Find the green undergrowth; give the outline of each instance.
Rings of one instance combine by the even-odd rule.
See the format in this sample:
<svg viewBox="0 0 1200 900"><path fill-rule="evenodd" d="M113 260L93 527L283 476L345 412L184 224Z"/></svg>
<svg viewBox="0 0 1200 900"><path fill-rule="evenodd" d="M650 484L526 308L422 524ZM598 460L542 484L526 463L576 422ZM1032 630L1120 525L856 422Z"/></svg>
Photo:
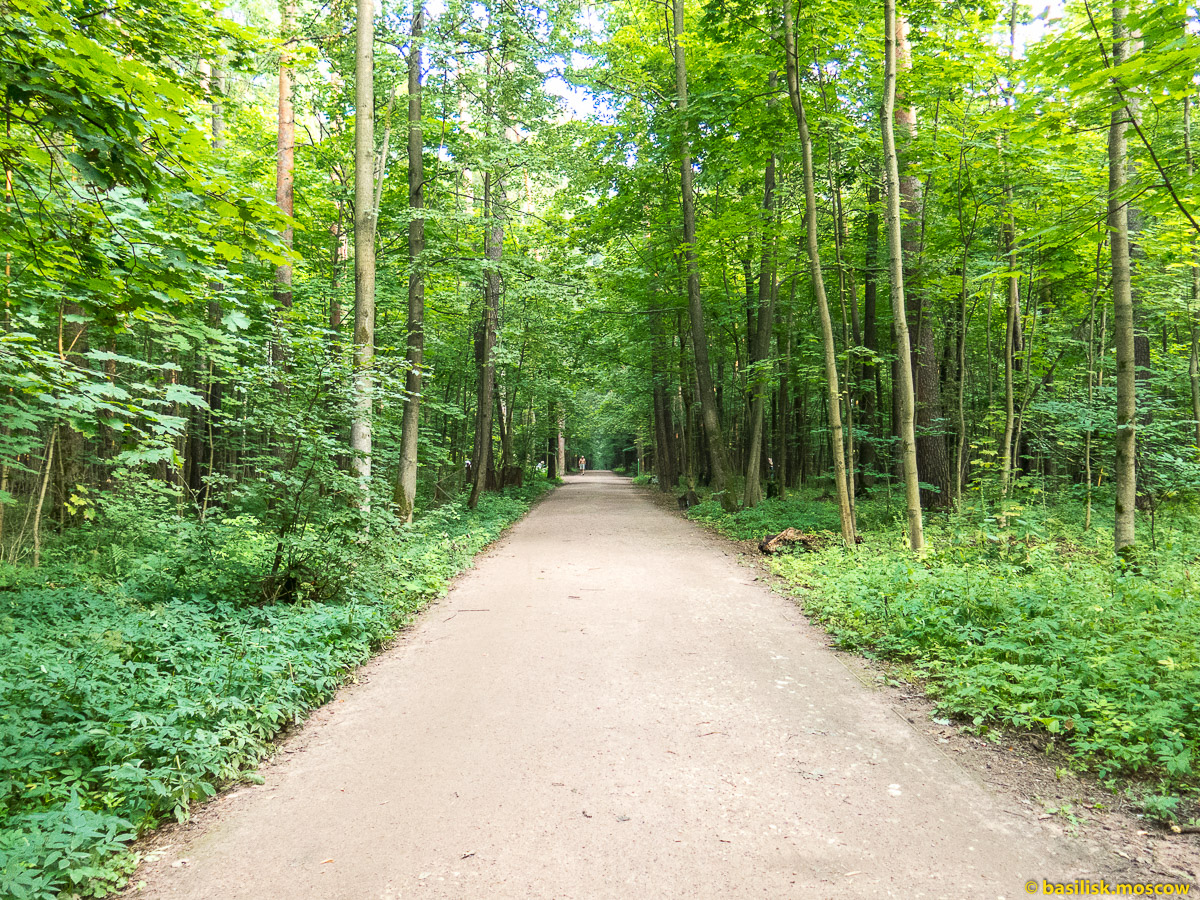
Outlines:
<svg viewBox="0 0 1200 900"><path fill-rule="evenodd" d="M1084 532L1081 507L1015 507L1002 528L995 516L969 509L955 516L930 516L925 530L930 552L920 560L907 551L899 524L891 524L868 503L859 506L863 545L848 554L835 539L819 552L795 552L770 558L769 567L804 599L805 608L847 649L899 663L900 669L922 684L943 710L985 733L998 726L1041 731L1111 786L1124 785L1147 795L1143 806L1161 818L1181 817L1188 804L1162 802L1164 798L1193 796L1200 759L1200 600L1193 570L1200 557L1200 529L1195 514L1184 509L1159 518L1153 551L1146 547L1136 570L1113 558L1110 521ZM807 530L838 528L836 504L799 498L726 515L713 503L700 504L690 515L736 539L760 538L790 525ZM1149 808L1164 805L1175 811L1168 816ZM1149 544L1145 523L1140 538Z"/></svg>
<svg viewBox="0 0 1200 900"><path fill-rule="evenodd" d="M242 522L200 560L191 534L171 542L182 564L166 550L135 556L115 579L97 554L41 568L0 567L0 898L100 896L115 889L134 865L128 842L167 818L185 819L191 804L214 794L222 785L247 777L270 749L272 739L323 701L418 609L442 593L453 576L521 514L546 487L541 481L524 489L484 496L474 513L459 501L425 513L411 527L389 525L381 515L372 525L371 540L324 562L347 568L332 599L318 600L315 588L292 603L251 602L231 581L226 597L210 588L222 572L242 572L274 544Z"/></svg>

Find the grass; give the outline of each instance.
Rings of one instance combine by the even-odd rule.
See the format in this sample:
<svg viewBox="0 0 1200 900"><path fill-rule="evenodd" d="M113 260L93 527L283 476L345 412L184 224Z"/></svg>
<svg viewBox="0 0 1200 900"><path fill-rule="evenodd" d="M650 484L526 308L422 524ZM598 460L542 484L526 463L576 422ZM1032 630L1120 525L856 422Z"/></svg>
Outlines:
<svg viewBox="0 0 1200 900"><path fill-rule="evenodd" d="M0 568L0 896L7 898L101 897L119 887L135 864L128 843L166 818L185 819L192 803L214 794L223 785L252 775L277 734L331 696L352 668L362 663L523 512L545 486L540 482L521 491L485 495L475 512L456 502L429 512L408 528L374 524L370 544L348 550L357 562L334 600L279 603L247 602L246 591L209 589L273 548L273 541L249 528L244 516L199 564L189 554L190 538L164 542L189 564L175 566L158 551L132 555L114 578L110 559L59 563L39 570L13 567Z"/></svg>
<svg viewBox="0 0 1200 900"><path fill-rule="evenodd" d="M845 648L898 663L925 687L943 710L985 733L998 726L1038 730L1054 737L1079 764L1114 786L1135 783L1159 818L1178 819L1187 805L1160 801L1194 794L1200 755L1200 606L1192 569L1200 559L1200 530L1194 510L1182 507L1158 515L1155 549L1136 570L1116 561L1111 550L1111 520L1084 531L1082 508L1068 500L1054 504L1038 501L1010 504L1005 526L975 506L950 516L930 516L925 530L930 552L920 560L907 551L895 512L875 501L859 503L859 521L865 544L850 554L834 540L822 551L774 556L768 566L804 599L805 608ZM689 515L736 539L755 539L787 527L834 531L838 526L836 505L805 496L726 515L711 501L696 506Z"/></svg>

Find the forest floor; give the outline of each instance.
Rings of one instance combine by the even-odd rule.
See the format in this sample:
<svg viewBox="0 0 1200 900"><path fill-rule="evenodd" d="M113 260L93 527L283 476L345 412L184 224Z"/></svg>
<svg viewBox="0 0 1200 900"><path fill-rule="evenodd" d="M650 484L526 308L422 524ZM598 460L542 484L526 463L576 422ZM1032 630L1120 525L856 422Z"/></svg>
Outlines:
<svg viewBox="0 0 1200 900"><path fill-rule="evenodd" d="M1041 892L1041 880L1194 881L1196 857L1178 845L1168 861L1120 829L1082 827L1005 785L1012 776L988 773L989 751L972 752L901 689L877 687L869 669L830 649L824 633L738 559L738 546L662 509L625 479L591 472L568 480L495 545L387 651L359 671L358 678L281 745L260 786L243 785L204 806L188 824L164 829L140 848L147 857L128 894L156 898L297 898L1008 897Z"/></svg>

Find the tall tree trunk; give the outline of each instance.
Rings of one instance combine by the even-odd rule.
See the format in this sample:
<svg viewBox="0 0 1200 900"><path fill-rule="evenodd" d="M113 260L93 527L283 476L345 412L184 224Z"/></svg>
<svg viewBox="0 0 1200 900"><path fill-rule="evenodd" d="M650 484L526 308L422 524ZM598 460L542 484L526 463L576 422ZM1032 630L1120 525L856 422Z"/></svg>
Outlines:
<svg viewBox="0 0 1200 900"><path fill-rule="evenodd" d="M566 454L566 438L565 431L566 427L565 414L560 411L556 419L557 429L555 447L556 445L556 460L558 473L560 477L566 474L567 469Z"/></svg>
<svg viewBox="0 0 1200 900"><path fill-rule="evenodd" d="M1190 338L1189 363L1189 377L1196 442L1196 446L1200 449L1200 335L1198 331L1196 318L1200 313L1200 266L1196 265L1197 250L1193 248L1193 264L1190 269L1190 287L1188 311ZM1194 175L1194 161L1191 140L1191 97L1184 97L1184 141L1188 180Z"/></svg>
<svg viewBox="0 0 1200 900"><path fill-rule="evenodd" d="M949 475L945 439L937 424L942 412L939 368L933 324L934 318L927 292L921 284L920 261L923 254L925 205L920 179L898 158L901 174L899 182L903 208L907 214L902 240L905 271L906 304L908 319L913 327L912 365L915 395L915 424L920 480L932 488L920 491L925 506L938 507L947 505L949 490ZM916 135L916 114L905 97L894 108L894 121L907 147L913 143ZM907 23L902 15L896 15L895 35L898 70L911 71L911 52L907 36Z"/></svg>
<svg viewBox="0 0 1200 900"><path fill-rule="evenodd" d="M1087 364L1087 396L1089 425L1093 415L1092 405L1094 401L1094 392L1097 382L1096 376L1095 317L1095 309L1100 283L1100 266L1104 242L1102 238L1097 247L1096 274L1096 288L1092 294L1089 306ZM1085 517L1085 531L1091 528L1093 489L1092 466L1092 447L1094 431L1090 426L1085 435L1084 459L1086 484ZM1103 359L1104 334L1106 321L1102 313L1101 324L1101 350L1100 359Z"/></svg>
<svg viewBox="0 0 1200 900"><path fill-rule="evenodd" d="M370 512L374 336L376 274L374 236L376 216L374 177L374 85L373 80L374 0L357 0L356 51L355 194L355 317L353 347L353 415L351 429L352 469L358 483L358 506L364 512Z"/></svg>
<svg viewBox="0 0 1200 900"><path fill-rule="evenodd" d="M395 494L398 518L411 523L415 502L418 462L418 439L424 339L424 275L420 258L425 244L423 208L424 204L423 134L422 121L421 50L424 14L423 0L415 0L409 56L408 91L408 202L411 216L408 231L409 273L406 354L407 367L402 425L400 465Z"/></svg>
<svg viewBox="0 0 1200 900"><path fill-rule="evenodd" d="M695 248L695 214L692 171L686 59L682 38L684 31L683 0L672 0L674 48L678 110L681 118L680 164L684 249L686 264L686 285L693 346L693 357L702 416L709 451L710 485L714 493L722 494L723 505L730 506L730 499L725 494L728 467L709 357L699 278L698 260Z"/></svg>
<svg viewBox="0 0 1200 900"><path fill-rule="evenodd" d="M770 380L770 372L766 370L765 363L769 359L773 328L775 299L774 224L774 203L776 158L772 148L765 167L764 180L762 251L760 264L755 332L752 337L748 332L748 371L751 389L751 404L743 500L743 506L750 509L763 500L761 476L761 460L763 456L764 400ZM777 72L771 72L769 76L769 90L773 92L777 82Z"/></svg>
<svg viewBox="0 0 1200 900"><path fill-rule="evenodd" d="M69 420L64 420L59 430L58 443L59 447L58 460L59 476L55 483L60 521L64 524L79 524L83 510L70 502L77 488L87 481L87 449L85 437ZM59 330L59 351L61 360L81 371L87 368L86 355L89 349L88 323L82 307L75 302L63 300L61 308ZM171 372L171 378L175 379L175 372Z"/></svg>
<svg viewBox="0 0 1200 900"><path fill-rule="evenodd" d="M1108 141L1108 217L1114 313L1114 339L1116 355L1117 401L1117 427L1115 473L1114 548L1119 553L1131 550L1135 542L1136 489L1136 383L1133 309L1130 270L1128 210L1125 196L1127 151L1126 144L1127 112L1119 92L1114 89ZM1113 66L1119 66L1126 60L1127 38L1125 0L1114 0L1112 7Z"/></svg>
<svg viewBox="0 0 1200 900"><path fill-rule="evenodd" d="M954 500L961 502L965 469L966 435L965 387L966 379L966 344L968 311L967 307L968 295L968 264L969 242L964 242L958 316L958 332L956 337L957 403L957 413L958 425L956 439L954 485Z"/></svg>
<svg viewBox="0 0 1200 900"><path fill-rule="evenodd" d="M791 395L791 361L793 338L792 324L797 277L793 275L790 280L789 299L786 321L777 335L777 344L779 359L778 424L775 437L776 443L775 451L776 483L780 499L784 498L792 477L791 454L791 441L793 402Z"/></svg>
<svg viewBox="0 0 1200 900"><path fill-rule="evenodd" d="M502 217L502 208L505 198L502 176L487 172L484 177L485 257L489 264L485 271L483 317L481 324L480 364L476 424L475 457L473 461L473 482L469 502L470 508L475 508L482 493L487 487L492 455L492 439L495 377L494 351L499 324L500 264L502 256L504 235Z"/></svg>
<svg viewBox="0 0 1200 900"><path fill-rule="evenodd" d="M48 443L45 461L45 468L36 504L33 525L33 566L36 568L40 566L41 556L41 521L47 487L52 475L55 445L58 435L58 428L56 425L52 430Z"/></svg>
<svg viewBox="0 0 1200 900"><path fill-rule="evenodd" d="M558 417L555 410L555 401L551 399L548 403L546 454L547 478L553 480L560 476L561 470L558 464L557 439Z"/></svg>
<svg viewBox="0 0 1200 900"><path fill-rule="evenodd" d="M294 211L294 190L295 124L293 105L293 71L294 57L293 46L296 24L296 0L281 0L280 5L282 47L279 61L275 200L277 208L289 219L281 235L282 242L290 252L293 245L294 230L291 221ZM277 267L275 277L275 301L280 307L290 308L292 304L292 266L289 260Z"/></svg>
<svg viewBox="0 0 1200 900"><path fill-rule="evenodd" d="M1002 226L1002 240L1007 270L1006 283L1004 367L1005 377L1005 422L1000 453L1000 495L1002 500L1008 494L1010 478L1013 468L1015 418L1014 385L1014 373L1018 365L1016 354L1021 343L1020 324L1020 273L1017 265L1014 198L1010 175L1006 171L1004 189L1006 213ZM1010 2L1008 72L1011 81L1015 57L1015 32L1018 6L1016 0ZM1007 142L1007 132L1001 132L998 141L998 148L1003 158Z"/></svg>
<svg viewBox="0 0 1200 900"><path fill-rule="evenodd" d="M655 422L655 469L658 479L659 491L666 493L674 489L678 478L673 440L674 424L667 391L668 377L661 313L653 311L650 316L653 406Z"/></svg>
<svg viewBox="0 0 1200 900"><path fill-rule="evenodd" d="M840 177L836 176L834 171L837 167L836 142L831 147L827 168L827 173L834 202L834 233L835 261L838 277L838 296L842 327L843 346L845 350L844 381L841 394L842 406L845 411L845 456L847 467L847 482L851 519L856 524L856 500L854 418L854 387L853 364L856 354L851 348L859 346L861 342L858 325L857 304L852 282L848 282L843 253L845 230ZM852 331L847 316L847 291L853 300L849 305L854 307Z"/></svg>
<svg viewBox="0 0 1200 900"><path fill-rule="evenodd" d="M836 347L820 262L816 214L815 179L811 140L801 92L790 3L783 3L786 70L789 95L797 123L802 152L805 211L806 244L814 293L816 299L823 341L828 397L828 420L830 428L830 446L834 468L835 489L838 499L842 533L847 549L853 549L855 542L855 527L849 491L847 467L844 453Z"/></svg>
<svg viewBox="0 0 1200 900"><path fill-rule="evenodd" d="M881 124L887 181L887 220L891 273L891 296L896 344L896 383L894 390L898 403L898 429L905 487L906 507L910 546L916 553L924 550L923 526L914 428L915 406L909 336L905 304L899 172L893 121L894 117L896 86L896 0L884 0L885 18L885 85Z"/></svg>
<svg viewBox="0 0 1200 900"><path fill-rule="evenodd" d="M1020 274L1017 267L1012 207L1012 187L1006 187L1006 201L1010 208L1003 227L1004 250L1008 272L1006 279L1006 317L1004 354L1005 424L1001 450L1001 497L1007 497L1013 467L1013 443L1015 427L1014 372L1016 363L1015 358L1019 336L1020 297L1019 292Z"/></svg>
<svg viewBox="0 0 1200 900"><path fill-rule="evenodd" d="M209 461L208 474L210 481L205 484L202 507L206 510L211 496L211 478L217 474L217 440L223 428L221 414L226 386L222 372L217 367L211 356L209 361L208 394L208 409L206 415L208 434ZM213 66L213 83L216 94L212 102L211 117L212 146L215 153L222 155L226 148L224 109L223 103L227 82L222 60ZM214 297L208 302L208 313L210 325L215 328L220 327L223 317L223 312L220 295L224 285L214 285Z"/></svg>
<svg viewBox="0 0 1200 900"><path fill-rule="evenodd" d="M879 350L877 331L877 288L879 268L878 250L879 228L878 206L880 199L878 180L880 174L876 170L868 187L867 226L863 276L864 290L863 323L863 343L867 353L864 360L862 374L861 418L865 427L870 429L872 437L877 440L883 436L878 418L883 399L882 375L876 359ZM860 464L866 479L868 470L876 465L877 452L872 441L867 441L860 447Z"/></svg>

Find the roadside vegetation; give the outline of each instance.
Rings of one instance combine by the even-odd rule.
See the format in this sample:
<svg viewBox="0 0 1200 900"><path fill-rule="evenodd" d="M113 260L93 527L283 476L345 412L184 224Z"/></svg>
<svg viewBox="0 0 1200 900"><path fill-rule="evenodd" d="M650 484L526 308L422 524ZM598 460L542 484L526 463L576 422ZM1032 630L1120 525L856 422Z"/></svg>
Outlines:
<svg viewBox="0 0 1200 900"><path fill-rule="evenodd" d="M848 553L836 537L837 506L808 492L730 514L710 499L693 508L688 515L737 540L757 540L788 527L831 533L822 549L781 553L767 563L842 648L890 662L895 675L920 683L944 712L987 736L1005 728L1030 729L1049 735L1077 764L1115 789L1132 791L1152 817L1167 822L1186 822L1192 814L1200 752L1200 610L1195 570L1200 557L1200 510L1187 503L1160 510L1155 549L1136 571L1111 553L1111 521L1098 520L1085 531L1083 504L1033 493L1004 505L1004 515L974 503L925 523L929 551L919 559L906 549L902 510L876 495L857 504L862 545Z"/></svg>
<svg viewBox="0 0 1200 900"><path fill-rule="evenodd" d="M300 722L421 607L444 592L451 578L549 487L540 480L532 486L484 495L474 511L463 499L432 509L405 527L386 514L373 517L370 542L359 543L336 531L311 538L288 602L272 602L261 593L276 550L275 536L252 514L196 520L164 498L149 508L114 502L89 525L48 548L41 568L0 565L0 896L15 898L53 898L61 895L102 896L118 885L135 864L128 842L165 820L187 818L191 804L240 779L255 780L254 769L282 730Z"/></svg>

